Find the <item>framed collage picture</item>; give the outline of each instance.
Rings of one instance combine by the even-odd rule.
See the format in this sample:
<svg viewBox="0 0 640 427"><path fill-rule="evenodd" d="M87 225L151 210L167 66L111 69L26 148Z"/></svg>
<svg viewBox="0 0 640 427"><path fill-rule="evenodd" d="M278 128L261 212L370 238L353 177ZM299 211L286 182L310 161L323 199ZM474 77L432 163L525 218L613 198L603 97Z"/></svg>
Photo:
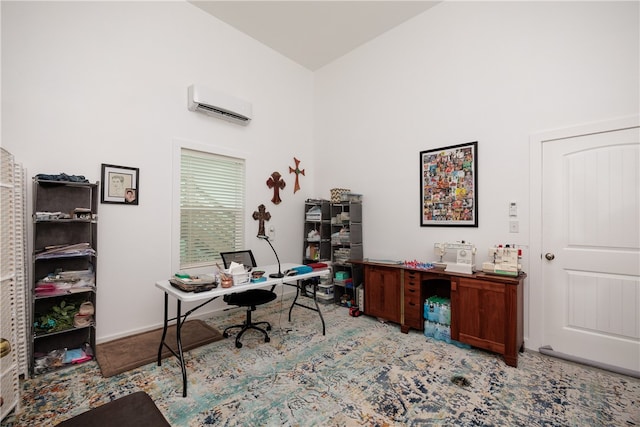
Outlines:
<svg viewBox="0 0 640 427"><path fill-rule="evenodd" d="M477 141L469 143L422 151L420 152L421 208L421 226L459 226L478 227L477 190Z"/></svg>

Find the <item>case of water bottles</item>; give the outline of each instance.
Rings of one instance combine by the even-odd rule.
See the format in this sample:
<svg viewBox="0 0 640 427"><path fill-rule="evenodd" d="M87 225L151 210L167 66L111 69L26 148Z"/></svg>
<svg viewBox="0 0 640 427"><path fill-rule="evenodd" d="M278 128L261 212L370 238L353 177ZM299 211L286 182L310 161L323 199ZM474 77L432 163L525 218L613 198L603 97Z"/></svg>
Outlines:
<svg viewBox="0 0 640 427"><path fill-rule="evenodd" d="M435 295L428 298L424 304L424 316L425 320L424 329L424 335L432 338L450 343L451 341L450 327L451 319L451 306L450 299Z"/></svg>

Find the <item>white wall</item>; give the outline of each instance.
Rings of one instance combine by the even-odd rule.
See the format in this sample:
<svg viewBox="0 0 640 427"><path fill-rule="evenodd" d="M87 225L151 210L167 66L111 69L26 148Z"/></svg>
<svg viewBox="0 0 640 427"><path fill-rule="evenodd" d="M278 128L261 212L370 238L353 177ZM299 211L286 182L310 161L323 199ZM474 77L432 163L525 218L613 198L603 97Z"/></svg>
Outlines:
<svg viewBox="0 0 640 427"><path fill-rule="evenodd" d="M97 334L99 342L157 326L162 321L162 293L154 287L155 281L167 278L175 272L172 256L172 211L177 202L172 197L173 141L185 140L247 159L247 211L246 246L254 250L259 264L276 263L268 244L255 238L259 224L250 217L259 204L265 204L273 219L267 224L276 226L275 246L283 260L301 261L303 208L304 199L316 196L310 192L315 178L312 137L312 73L185 2L2 2L2 144L25 165L30 176L40 173L62 173L84 175L92 181L100 180L101 163L140 168L139 206L99 205ZM186 110L187 86L197 82L252 102L255 118L247 128ZM266 181L273 171L280 171L287 183L280 206L273 205ZM294 156L301 160L307 176L302 177L302 190L293 195L293 176L287 172Z"/></svg>
<svg viewBox="0 0 640 427"><path fill-rule="evenodd" d="M639 112L639 45L638 2L444 2L315 73L316 139L317 158L322 178L316 181L317 188L345 187L364 194L364 253L368 258L429 261L435 259L432 250L434 242L467 240L478 247L477 265L487 260L486 249L497 243L513 243L528 247L531 233L541 233L529 227L529 194L529 136L538 131L635 114ZM419 151L478 140L479 228L420 227ZM519 234L508 233L508 203L514 199L518 204ZM525 250L524 267L526 272L531 254ZM526 282L526 293L537 284ZM525 307L525 315L536 307Z"/></svg>

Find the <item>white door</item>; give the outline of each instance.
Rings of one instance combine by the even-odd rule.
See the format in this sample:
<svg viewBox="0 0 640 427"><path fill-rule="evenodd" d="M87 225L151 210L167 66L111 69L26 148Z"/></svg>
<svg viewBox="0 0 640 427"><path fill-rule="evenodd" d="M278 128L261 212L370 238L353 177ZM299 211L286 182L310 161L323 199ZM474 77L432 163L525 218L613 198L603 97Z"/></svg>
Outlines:
<svg viewBox="0 0 640 427"><path fill-rule="evenodd" d="M544 293L544 344L550 345L555 351L593 361L640 372L640 128L634 128L543 141L542 148L542 267Z"/></svg>

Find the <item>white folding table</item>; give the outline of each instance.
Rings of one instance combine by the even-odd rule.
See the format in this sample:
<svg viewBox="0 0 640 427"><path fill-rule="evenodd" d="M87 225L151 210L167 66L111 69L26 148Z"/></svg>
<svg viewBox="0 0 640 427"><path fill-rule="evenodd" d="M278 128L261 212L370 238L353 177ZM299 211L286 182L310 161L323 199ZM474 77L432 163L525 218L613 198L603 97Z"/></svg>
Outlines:
<svg viewBox="0 0 640 427"><path fill-rule="evenodd" d="M291 321L291 314L294 306L298 306L315 311L319 314L322 325L322 332L325 336L325 323L316 298L316 286L313 287L313 299L315 307L300 303L297 298L306 290L302 289L302 281L330 274L330 268L316 269L310 272L291 276L286 275L281 278L270 278L269 274L278 272L279 268L277 264L265 266L254 267L253 270L265 271L264 277L268 280L255 283L251 282L243 285L237 285L227 288L218 287L211 290L200 292L186 292L172 286L168 279L156 282L156 287L164 292L164 313L162 338L159 345L157 362L160 367L163 346L167 348L179 361L182 373L183 385L183 397L187 397L187 376L181 338L181 329L189 315L216 299L228 294L245 291L251 289L269 287L277 285L288 285L296 287L296 295L289 309L289 321ZM176 349L170 346L165 340L169 323L176 320ZM176 299L176 316L169 319L169 295ZM195 302L200 304L184 313L181 312L183 302L188 303ZM286 272L301 264L286 263L280 265L280 270Z"/></svg>

